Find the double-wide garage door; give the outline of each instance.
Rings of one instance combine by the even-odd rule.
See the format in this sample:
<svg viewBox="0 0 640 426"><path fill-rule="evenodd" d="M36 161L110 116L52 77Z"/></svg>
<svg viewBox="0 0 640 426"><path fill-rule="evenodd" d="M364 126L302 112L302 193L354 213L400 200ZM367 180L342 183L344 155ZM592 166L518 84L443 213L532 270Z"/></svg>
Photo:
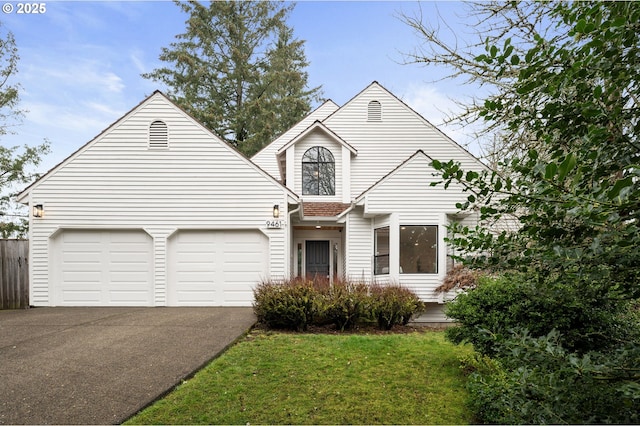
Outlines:
<svg viewBox="0 0 640 426"><path fill-rule="evenodd" d="M142 230L63 230L52 241L50 292L54 305L99 306L154 306L157 291L154 287L153 239ZM265 235L257 231L178 231L167 240L166 275L166 304L170 306L249 306L253 299L253 287L266 276L268 261L268 242Z"/></svg>

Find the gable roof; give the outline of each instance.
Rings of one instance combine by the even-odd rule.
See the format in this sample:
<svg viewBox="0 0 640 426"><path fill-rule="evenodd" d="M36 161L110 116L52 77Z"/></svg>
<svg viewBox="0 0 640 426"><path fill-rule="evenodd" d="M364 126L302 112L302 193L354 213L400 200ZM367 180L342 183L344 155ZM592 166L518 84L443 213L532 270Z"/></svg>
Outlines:
<svg viewBox="0 0 640 426"><path fill-rule="evenodd" d="M106 135L135 114L139 110L155 99L161 99L169 105L177 110L186 117L190 119L193 123L210 136L252 168L287 191L290 196L296 200L299 200L298 195L284 185L249 159L234 147L225 142L221 138L190 114L185 111L158 89L154 92L135 106L112 124L103 130L96 136L48 171L35 181L28 186L17 195L16 200L22 203L26 203L26 199L33 188L47 179L56 172L103 138Z"/></svg>
<svg viewBox="0 0 640 426"><path fill-rule="evenodd" d="M337 104L330 99L326 99L322 104L305 116L299 121L285 132L263 147L262 149L252 156L252 160L257 157L265 154L265 152L276 148L277 152L283 145L289 142L286 138L298 136L290 134L297 127L301 125L306 121L312 120L317 121L322 120L340 108Z"/></svg>
<svg viewBox="0 0 640 426"><path fill-rule="evenodd" d="M320 121L315 121L315 122L298 135L293 138L293 139L283 146L277 151L277 155L281 155L283 153L291 146L295 144L299 141L303 139L309 134L315 130L318 129L322 131L330 137L336 142L345 147L355 155L357 155L357 150L325 125L325 124Z"/></svg>
<svg viewBox="0 0 640 426"><path fill-rule="evenodd" d="M486 169L488 169L488 167L467 149L451 138L439 128L433 124L423 116L407 104L401 99L377 81L375 80L354 96L342 106L324 119L322 121L326 123L345 109L352 103L357 101L362 96L372 89L376 88L382 91L402 105L405 109L411 113L426 125L434 130L455 147L466 154L470 158Z"/></svg>
<svg viewBox="0 0 640 426"><path fill-rule="evenodd" d="M418 150L413 154L401 163L395 168L377 181L359 195L354 199L354 204L361 202L366 195L394 175L414 159L421 156L432 162L433 158L431 157L422 150Z"/></svg>

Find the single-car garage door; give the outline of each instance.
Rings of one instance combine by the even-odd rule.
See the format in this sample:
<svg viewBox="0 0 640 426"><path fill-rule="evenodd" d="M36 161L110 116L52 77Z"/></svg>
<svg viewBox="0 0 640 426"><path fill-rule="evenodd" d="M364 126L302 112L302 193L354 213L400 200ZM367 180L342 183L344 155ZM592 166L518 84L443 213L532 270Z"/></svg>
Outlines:
<svg viewBox="0 0 640 426"><path fill-rule="evenodd" d="M153 273L152 240L148 234L140 230L62 230L52 239L50 288L55 305L70 306L151 306L153 299Z"/></svg>
<svg viewBox="0 0 640 426"><path fill-rule="evenodd" d="M168 305L173 306L251 306L253 299L253 289L260 280L265 278L268 264L268 241L266 236L258 231L240 231L236 230L222 231L184 231L179 231L170 238L168 252Z"/></svg>

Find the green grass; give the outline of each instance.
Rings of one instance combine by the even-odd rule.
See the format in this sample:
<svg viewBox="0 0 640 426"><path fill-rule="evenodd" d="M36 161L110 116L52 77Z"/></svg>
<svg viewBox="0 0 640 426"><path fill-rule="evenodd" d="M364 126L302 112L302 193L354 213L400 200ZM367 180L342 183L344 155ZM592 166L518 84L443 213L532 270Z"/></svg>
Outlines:
<svg viewBox="0 0 640 426"><path fill-rule="evenodd" d="M127 424L425 424L463 424L472 422L472 414L465 405L464 377L460 371L458 357L472 350L467 347L455 346L445 341L442 332L432 332L405 334L354 335L292 334L255 331L167 396L128 421Z"/></svg>

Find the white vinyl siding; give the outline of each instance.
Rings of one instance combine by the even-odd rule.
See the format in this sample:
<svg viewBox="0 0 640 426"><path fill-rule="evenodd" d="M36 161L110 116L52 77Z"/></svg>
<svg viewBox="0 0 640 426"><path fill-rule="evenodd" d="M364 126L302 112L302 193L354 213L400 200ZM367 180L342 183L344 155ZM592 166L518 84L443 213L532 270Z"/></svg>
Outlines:
<svg viewBox="0 0 640 426"><path fill-rule="evenodd" d="M373 100L369 102L368 107L368 121L382 121L382 109L381 104L378 100Z"/></svg>
<svg viewBox="0 0 640 426"><path fill-rule="evenodd" d="M346 278L354 280L363 280L366 282L371 282L373 278L372 267L372 246L372 224L370 219L362 218L362 209L355 209L348 217L346 225L346 236L345 234L347 263L346 272Z"/></svg>
<svg viewBox="0 0 640 426"><path fill-rule="evenodd" d="M452 159L461 162L465 168L475 170L484 168L478 160L394 96L376 83L367 88L323 122L329 128L346 142L356 149L358 154L351 161L351 198L355 198L417 151L422 150L434 159L445 161ZM371 101L379 102L384 119L379 121L368 121Z"/></svg>
<svg viewBox="0 0 640 426"><path fill-rule="evenodd" d="M149 148L156 149L161 149L169 147L169 140L168 129L166 123L162 121L157 120L152 122L149 128Z"/></svg>
<svg viewBox="0 0 640 426"><path fill-rule="evenodd" d="M201 126L161 95L152 96L51 172L30 189L29 200L39 200L46 205L45 217L31 221L31 304L47 306L52 303L49 292L49 262L50 238L56 230L69 228L112 229L142 229L151 234L154 258L155 305L166 305L166 238L179 229L190 228L213 229L262 229L269 239L270 266L269 275L280 277L288 275L285 259L285 229L266 229L266 220L272 217L273 204L279 204L285 217L288 196L287 190ZM170 150L148 150L149 123L161 118L170 130Z"/></svg>
<svg viewBox="0 0 640 426"><path fill-rule="evenodd" d="M390 273L389 282L397 282L412 289L425 301L438 301L438 295L433 290L441 284L446 272L447 263L446 228L452 214L456 213L455 203L464 200L467 196L454 183L446 191L442 185L431 187L429 183L438 179L433 175L434 169L430 167L430 161L423 153L417 153L401 167L366 193L365 212L367 216L386 216L392 206L394 219L390 223ZM438 245L437 250L437 273L401 273L396 263L400 262L398 254L400 239L400 229L401 225L412 225L437 226ZM373 226L369 231L369 241L373 235ZM371 242L370 255L373 255L373 246Z"/></svg>

